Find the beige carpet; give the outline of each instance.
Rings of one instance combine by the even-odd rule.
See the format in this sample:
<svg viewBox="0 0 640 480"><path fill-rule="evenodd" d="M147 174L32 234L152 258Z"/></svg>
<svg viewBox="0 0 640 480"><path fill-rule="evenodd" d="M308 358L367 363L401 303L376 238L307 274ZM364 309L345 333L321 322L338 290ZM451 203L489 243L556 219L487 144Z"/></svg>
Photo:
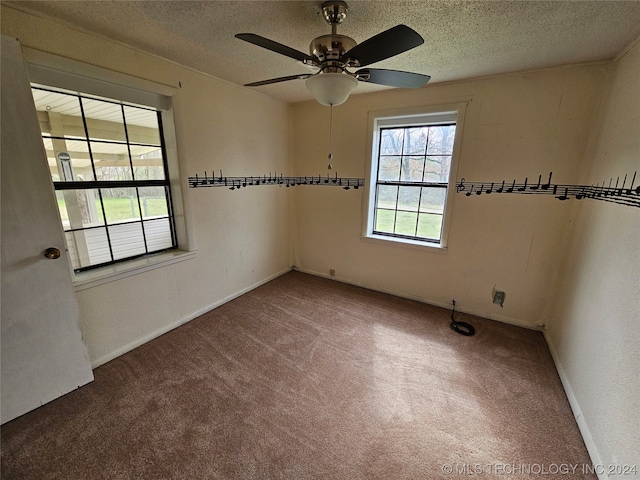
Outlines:
<svg viewBox="0 0 640 480"><path fill-rule="evenodd" d="M478 332L472 338L457 334L449 328L449 311L295 272L291 272L95 370L95 382L2 426L2 479L295 479L596 478L582 473L590 461L541 333L460 314L458 319L472 323ZM552 475L554 469L573 468L572 474Z"/></svg>

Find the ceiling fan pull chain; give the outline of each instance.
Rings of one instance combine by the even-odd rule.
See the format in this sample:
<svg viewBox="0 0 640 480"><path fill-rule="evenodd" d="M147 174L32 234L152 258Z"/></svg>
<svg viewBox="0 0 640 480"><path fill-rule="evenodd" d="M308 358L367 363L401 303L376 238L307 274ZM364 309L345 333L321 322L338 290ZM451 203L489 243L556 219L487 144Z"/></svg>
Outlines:
<svg viewBox="0 0 640 480"><path fill-rule="evenodd" d="M333 168L331 162L333 158L332 149L332 138L333 108L333 104L331 104L330 107L330 119L329 140L329 149L328 158L329 162L328 166L328 170L330 170Z"/></svg>

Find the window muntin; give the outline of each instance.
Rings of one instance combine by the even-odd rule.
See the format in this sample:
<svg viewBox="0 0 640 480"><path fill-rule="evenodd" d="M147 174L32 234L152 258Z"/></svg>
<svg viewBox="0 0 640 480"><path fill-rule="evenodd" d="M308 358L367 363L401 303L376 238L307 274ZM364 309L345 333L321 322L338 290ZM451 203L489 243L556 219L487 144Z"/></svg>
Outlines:
<svg viewBox="0 0 640 480"><path fill-rule="evenodd" d="M77 272L177 247L168 171L162 133L162 121L160 112L151 108L33 84L32 90L65 235L73 269Z"/></svg>
<svg viewBox="0 0 640 480"><path fill-rule="evenodd" d="M375 185L372 230L373 234L430 243L440 244L442 238L445 207L449 185L456 128L455 120L444 122L386 126L377 126L377 156L374 160L375 168Z"/></svg>

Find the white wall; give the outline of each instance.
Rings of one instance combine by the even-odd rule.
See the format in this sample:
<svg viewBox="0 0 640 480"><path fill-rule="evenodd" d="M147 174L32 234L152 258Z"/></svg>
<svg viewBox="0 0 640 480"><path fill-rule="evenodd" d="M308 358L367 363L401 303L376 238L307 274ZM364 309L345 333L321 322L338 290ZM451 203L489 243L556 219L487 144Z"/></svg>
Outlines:
<svg viewBox="0 0 640 480"><path fill-rule="evenodd" d="M314 188L248 188L239 193L220 189L186 190L186 175L222 168L227 176L279 170L308 176L326 172L329 110L312 102L290 106L111 42L2 6L2 32L19 38L24 45L175 87L182 86L174 97L176 132L189 223L199 253L190 260L78 292L84 337L94 366L289 268L292 261L301 269L323 275L335 267L338 279L444 306L455 297L461 310L532 327L548 322L548 338L593 456L609 464L640 463L638 456L638 338L634 331L639 314L638 212L631 208L592 201L562 203L550 197L510 196L454 197L449 247L445 253L361 239L363 191ZM341 176L365 176L368 110L468 101L458 178L489 180L536 178L553 170L556 183L597 182L608 176L629 173L638 168L640 50L637 46L616 64L604 110L597 112L611 65L601 64L561 68L429 86L418 91L394 91L354 97L334 111L334 166ZM504 310L490 302L493 285L507 292ZM597 138L591 134L599 112L603 119ZM291 229L296 249L292 254Z"/></svg>
<svg viewBox="0 0 640 480"><path fill-rule="evenodd" d="M108 41L55 23L2 6L2 30L4 34L19 38L22 45L144 79L179 88L173 98L173 105L184 202L186 207L188 225L198 252L194 259L171 265L77 292L80 309L83 336L93 365L100 364L230 298L289 269L291 264L290 190L275 187L247 188L240 192L219 188L187 189L187 176L222 169L225 175L238 176L275 171L291 171L290 140L290 107L284 103Z"/></svg>
<svg viewBox="0 0 640 480"><path fill-rule="evenodd" d="M337 279L438 305L449 306L454 297L459 310L534 328L546 322L544 312L561 260L559 247L573 208L570 202L561 202L550 196L488 195L467 197L461 194L454 195L447 252L421 247L407 247L388 242L378 242L361 238L363 189L346 191L318 189L296 189L296 266L302 270L325 275L334 267ZM609 67L605 64L560 68L444 84L432 84L418 90L393 90L383 93L355 96L334 110L333 166L341 175L365 177L367 161L367 115L371 109L411 107L468 101L457 179L487 181L537 179L541 173L545 181L551 170L556 183L575 183L578 178L591 127ZM293 107L294 154L298 176L326 172L329 116L329 109L312 102ZM504 308L492 304L491 292L494 286L507 292Z"/></svg>
<svg viewBox="0 0 640 480"><path fill-rule="evenodd" d="M640 465L640 337L638 330L640 323L640 213L638 209L604 202L584 201L580 206L572 226L572 235L563 252L563 262L546 334L578 421L593 459L605 465ZM636 45L615 63L607 95L598 114L600 122L587 153L583 182L594 184L638 171L635 186L640 185L640 44ZM629 478L629 475L613 475L609 478Z"/></svg>

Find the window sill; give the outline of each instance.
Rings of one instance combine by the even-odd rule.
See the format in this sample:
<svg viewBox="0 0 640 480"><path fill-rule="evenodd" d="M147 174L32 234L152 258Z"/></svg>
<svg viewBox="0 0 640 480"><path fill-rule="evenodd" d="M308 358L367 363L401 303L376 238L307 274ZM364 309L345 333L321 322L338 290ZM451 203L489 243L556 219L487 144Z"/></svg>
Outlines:
<svg viewBox="0 0 640 480"><path fill-rule="evenodd" d="M440 244L426 242L415 240L372 234L362 235L361 239L368 242L391 244L391 245L405 248L420 249L424 251L426 249L434 253L438 253L443 254L447 253L447 247Z"/></svg>
<svg viewBox="0 0 640 480"><path fill-rule="evenodd" d="M189 252L178 250L171 251L155 254L129 261L115 264L79 273L73 274L73 285L76 292L111 282L159 268L194 258L198 252L194 251Z"/></svg>

